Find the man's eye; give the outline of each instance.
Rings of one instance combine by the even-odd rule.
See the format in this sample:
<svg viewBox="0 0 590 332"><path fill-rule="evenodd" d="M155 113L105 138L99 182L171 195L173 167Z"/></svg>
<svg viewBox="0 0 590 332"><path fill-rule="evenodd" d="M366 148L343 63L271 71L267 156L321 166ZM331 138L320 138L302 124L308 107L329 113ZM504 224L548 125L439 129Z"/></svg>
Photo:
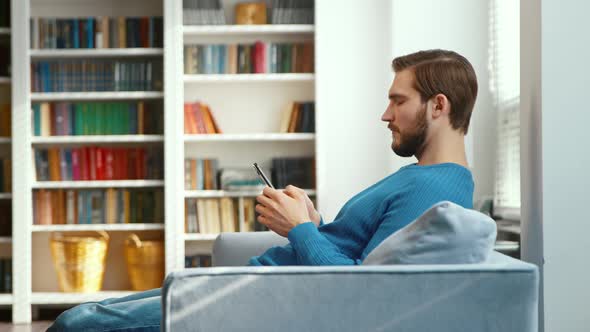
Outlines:
<svg viewBox="0 0 590 332"><path fill-rule="evenodd" d="M405 101L398 101L397 100L396 105L400 106L400 105L404 104Z"/></svg>

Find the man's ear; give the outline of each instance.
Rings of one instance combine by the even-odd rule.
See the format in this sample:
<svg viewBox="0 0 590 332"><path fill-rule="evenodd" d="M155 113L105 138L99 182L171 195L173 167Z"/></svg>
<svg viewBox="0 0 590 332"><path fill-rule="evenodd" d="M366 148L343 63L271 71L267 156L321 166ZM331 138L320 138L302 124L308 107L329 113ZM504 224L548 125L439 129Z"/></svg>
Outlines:
<svg viewBox="0 0 590 332"><path fill-rule="evenodd" d="M432 111L432 116L433 118L437 118L444 114L449 114L450 112L450 103L446 96L443 94L436 94L432 99L433 106Z"/></svg>

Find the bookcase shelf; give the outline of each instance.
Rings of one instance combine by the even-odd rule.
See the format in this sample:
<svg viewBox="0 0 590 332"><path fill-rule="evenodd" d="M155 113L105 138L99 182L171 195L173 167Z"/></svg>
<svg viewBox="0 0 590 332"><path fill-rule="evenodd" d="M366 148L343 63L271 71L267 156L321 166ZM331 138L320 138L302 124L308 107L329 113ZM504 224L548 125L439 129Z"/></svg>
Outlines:
<svg viewBox="0 0 590 332"><path fill-rule="evenodd" d="M74 293L52 292L33 292L31 295L31 304L39 305L40 304L76 304L93 301L100 301L108 298L128 296L137 293L134 291L99 291L101 292L89 293Z"/></svg>
<svg viewBox="0 0 590 332"><path fill-rule="evenodd" d="M185 198L210 198L233 197L254 197L260 195L261 191L234 191L212 190L185 190ZM308 196L314 196L316 193L316 191L307 189L305 191Z"/></svg>
<svg viewBox="0 0 590 332"><path fill-rule="evenodd" d="M185 241L214 241L217 237L220 234L210 234L190 233L186 233L184 237Z"/></svg>
<svg viewBox="0 0 590 332"><path fill-rule="evenodd" d="M2 27L4 28L0 28L0 35L7 35L11 34L11 30L12 29L8 28Z"/></svg>
<svg viewBox="0 0 590 332"><path fill-rule="evenodd" d="M11 79L10 77L0 76L0 84L11 84Z"/></svg>
<svg viewBox="0 0 590 332"><path fill-rule="evenodd" d="M12 194L10 193L0 193L0 199L10 199L12 198Z"/></svg>
<svg viewBox="0 0 590 332"><path fill-rule="evenodd" d="M32 225L32 232L45 232L60 231L64 232L71 231L96 231L100 230L107 231L135 231L158 230L164 230L164 223L142 223L140 224L81 224L59 225Z"/></svg>
<svg viewBox="0 0 590 332"><path fill-rule="evenodd" d="M11 294L0 294L0 305L11 305L13 302L13 295Z"/></svg>
<svg viewBox="0 0 590 332"><path fill-rule="evenodd" d="M160 187L164 186L164 180L114 180L112 181L36 181L32 186L33 189L71 189L94 188L139 188Z"/></svg>
<svg viewBox="0 0 590 332"><path fill-rule="evenodd" d="M272 82L276 83L281 82L313 82L315 79L315 74L311 73L274 73L270 74L200 74L184 75L184 83L234 83L238 82L242 83L251 82Z"/></svg>
<svg viewBox="0 0 590 332"><path fill-rule="evenodd" d="M31 143L35 145L68 145L75 144L120 143L156 143L164 141L164 135L88 135L86 136L60 136L38 137L32 137Z"/></svg>
<svg viewBox="0 0 590 332"><path fill-rule="evenodd" d="M262 133L258 134L209 134L187 135L183 136L186 143L201 142L245 142L250 141L254 142L261 141L313 141L315 138L315 134L311 133Z"/></svg>
<svg viewBox="0 0 590 332"><path fill-rule="evenodd" d="M122 100L133 100L156 99L161 99L165 96L163 92L142 91L133 91L129 92L79 92L41 93L37 92L29 94L32 102L41 101L73 101L77 100L84 101Z"/></svg>
<svg viewBox="0 0 590 332"><path fill-rule="evenodd" d="M162 56L164 52L162 48L114 48L110 49L36 49L30 50L30 56L34 59L59 58L88 58L129 57L135 57Z"/></svg>
<svg viewBox="0 0 590 332"><path fill-rule="evenodd" d="M313 34L315 30L314 25L296 24L275 24L277 25L268 24L266 25L213 25L191 26L183 26L183 33L185 37L196 36L207 36L230 35L246 35L250 36L257 35L268 35L301 34Z"/></svg>
<svg viewBox="0 0 590 332"><path fill-rule="evenodd" d="M7 237L4 236L0 237L0 244L5 244L12 243L12 239L11 237Z"/></svg>
<svg viewBox="0 0 590 332"><path fill-rule="evenodd" d="M0 144L9 144L13 141L12 140L10 137L0 137Z"/></svg>

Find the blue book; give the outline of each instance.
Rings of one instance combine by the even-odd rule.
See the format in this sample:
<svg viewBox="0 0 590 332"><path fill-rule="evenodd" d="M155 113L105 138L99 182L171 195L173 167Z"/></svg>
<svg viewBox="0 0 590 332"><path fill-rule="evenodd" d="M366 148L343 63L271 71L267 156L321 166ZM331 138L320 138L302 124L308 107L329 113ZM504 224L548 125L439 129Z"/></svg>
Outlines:
<svg viewBox="0 0 590 332"><path fill-rule="evenodd" d="M81 224L85 224L86 222L85 215L86 217L85 209L86 203L85 205L86 200L85 197L87 192L85 191L78 191L78 223Z"/></svg>
<svg viewBox="0 0 590 332"><path fill-rule="evenodd" d="M74 18L73 21L73 47L77 49L81 47L80 46L79 21L77 18Z"/></svg>
<svg viewBox="0 0 590 332"><path fill-rule="evenodd" d="M40 104L37 103L32 105L34 117L34 135L36 136L40 136L41 134L41 119L40 108Z"/></svg>
<svg viewBox="0 0 590 332"><path fill-rule="evenodd" d="M154 17L150 17L149 20L148 37L149 47L155 47L154 42Z"/></svg>
<svg viewBox="0 0 590 332"><path fill-rule="evenodd" d="M72 173L72 160L71 149L65 149L64 151L66 167L66 176L65 180L68 181L69 181L73 180Z"/></svg>
<svg viewBox="0 0 590 332"><path fill-rule="evenodd" d="M75 104L69 103L67 105L67 109L68 115L67 113L68 123L68 130L67 135L74 135L75 131L75 120L76 122L75 115Z"/></svg>
<svg viewBox="0 0 590 332"><path fill-rule="evenodd" d="M128 110L129 110L126 114L129 120L128 122L129 126L129 128L124 128L129 131L124 133L127 134L138 134L137 104L133 103L129 103L128 106Z"/></svg>
<svg viewBox="0 0 590 332"><path fill-rule="evenodd" d="M219 66L219 72L220 74L224 74L226 71L225 65L226 63L227 49L227 45L219 45L219 59L220 57Z"/></svg>
<svg viewBox="0 0 590 332"><path fill-rule="evenodd" d="M88 48L94 48L94 23L95 19L91 17L87 19L87 27L86 32L87 30L87 36Z"/></svg>

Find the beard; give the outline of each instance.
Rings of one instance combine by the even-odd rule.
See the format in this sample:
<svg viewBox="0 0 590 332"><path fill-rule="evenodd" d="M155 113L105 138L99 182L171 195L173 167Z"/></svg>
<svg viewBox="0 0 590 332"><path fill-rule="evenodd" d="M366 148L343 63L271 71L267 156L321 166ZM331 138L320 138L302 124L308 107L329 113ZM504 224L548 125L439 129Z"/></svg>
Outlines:
<svg viewBox="0 0 590 332"><path fill-rule="evenodd" d="M417 115L415 125L413 129L406 131L398 131L399 139L394 138L394 142L392 144L392 149L394 153L401 157L410 157L421 153L426 138L428 126L426 118L426 105L424 105Z"/></svg>

